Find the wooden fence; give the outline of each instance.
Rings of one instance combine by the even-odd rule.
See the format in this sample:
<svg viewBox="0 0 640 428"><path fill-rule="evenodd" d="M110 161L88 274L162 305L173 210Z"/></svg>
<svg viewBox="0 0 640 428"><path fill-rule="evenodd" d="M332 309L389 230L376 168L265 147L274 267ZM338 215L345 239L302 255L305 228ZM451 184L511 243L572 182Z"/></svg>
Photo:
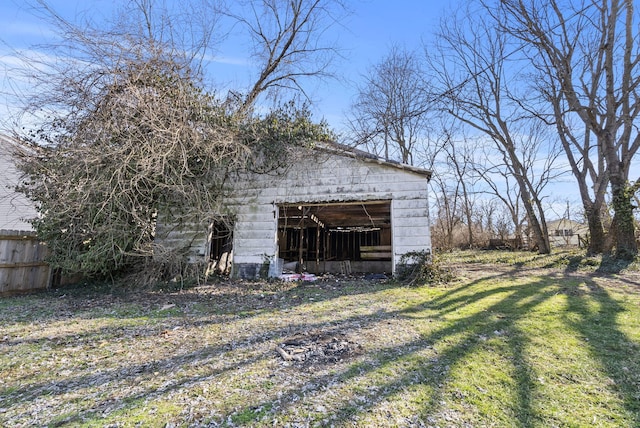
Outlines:
<svg viewBox="0 0 640 428"><path fill-rule="evenodd" d="M37 238L33 232L6 230L0 230L0 295L7 295L47 288L50 286L52 273L50 267L44 260L47 254L47 248Z"/></svg>

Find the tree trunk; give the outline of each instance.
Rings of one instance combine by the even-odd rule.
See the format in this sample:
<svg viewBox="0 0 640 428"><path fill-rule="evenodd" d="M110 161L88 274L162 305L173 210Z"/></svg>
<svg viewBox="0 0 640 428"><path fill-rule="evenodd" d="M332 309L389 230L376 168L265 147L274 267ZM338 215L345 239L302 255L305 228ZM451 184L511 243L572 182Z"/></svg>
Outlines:
<svg viewBox="0 0 640 428"><path fill-rule="evenodd" d="M638 253L637 243L635 237L635 228L633 212L634 206L632 202L632 198L633 194L629 185L618 177L612 175L610 179L613 205L614 211L614 220L612 224L612 229L610 232L613 236L615 244L615 258L625 260L633 260Z"/></svg>
<svg viewBox="0 0 640 428"><path fill-rule="evenodd" d="M587 254L590 255L600 254L604 252L606 239L601 213L601 206L597 206L589 201L589 203L584 203L585 213L587 220L589 232L589 241L587 250Z"/></svg>
<svg viewBox="0 0 640 428"><path fill-rule="evenodd" d="M474 244L473 227L471 216L468 212L467 216L468 230L468 247L469 249L473 248Z"/></svg>
<svg viewBox="0 0 640 428"><path fill-rule="evenodd" d="M535 212L534 207L529 198L528 193L523 191L522 194L522 200L527 216L529 225L529 229L533 236L534 247L536 247L539 254L550 254L551 250L548 234L546 234L546 227L544 219L539 219Z"/></svg>
<svg viewBox="0 0 640 428"><path fill-rule="evenodd" d="M510 158L512 171L520 190L521 200L527 214L529 224L529 228L533 234L533 238L538 250L538 254L550 254L551 250L544 212L537 194L534 189L531 183L527 178L527 171L520 161L516 153L515 144L510 140L502 140L504 149ZM507 129L503 121L501 121L503 129Z"/></svg>

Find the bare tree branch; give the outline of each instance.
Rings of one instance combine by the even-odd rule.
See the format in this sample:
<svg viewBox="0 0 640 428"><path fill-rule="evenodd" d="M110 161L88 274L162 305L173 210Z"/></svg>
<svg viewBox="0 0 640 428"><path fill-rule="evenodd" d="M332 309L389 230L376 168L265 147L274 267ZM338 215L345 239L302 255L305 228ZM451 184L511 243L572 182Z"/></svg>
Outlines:
<svg viewBox="0 0 640 428"><path fill-rule="evenodd" d="M540 252L548 253L550 249L542 200L542 191L552 176L550 169L556 156L552 144L542 144L541 140L532 138L536 131L536 119L520 107L521 97L515 92L513 83L518 76L514 59L506 60L512 53L505 34L495 30L492 24L467 11L467 13L457 19L448 18L442 25L438 38L438 46L430 52L431 68L434 78L441 86L441 108L457 120L485 136L494 146L518 184L518 191L527 215L529 227L533 235L534 242ZM532 165L541 156L546 157L546 170L538 175Z"/></svg>
<svg viewBox="0 0 640 428"><path fill-rule="evenodd" d="M365 82L358 90L358 99L352 107L352 116L350 120L350 126L356 145L363 145L388 159L396 154L402 163L413 164L414 160L413 156L419 144L423 142L429 130L429 122L427 118L431 105L431 97L422 74L421 65L413 53L394 46L381 62L373 67L365 78Z"/></svg>
<svg viewBox="0 0 640 428"><path fill-rule="evenodd" d="M239 3L250 13L232 15L250 34L253 40L254 51L253 55L257 62L259 72L243 101L243 110L250 110L260 95L268 91L291 90L305 94L304 83L305 78L326 78L333 75L330 67L338 52L335 42L329 38L329 30L337 24L346 9L340 0L259 0Z"/></svg>

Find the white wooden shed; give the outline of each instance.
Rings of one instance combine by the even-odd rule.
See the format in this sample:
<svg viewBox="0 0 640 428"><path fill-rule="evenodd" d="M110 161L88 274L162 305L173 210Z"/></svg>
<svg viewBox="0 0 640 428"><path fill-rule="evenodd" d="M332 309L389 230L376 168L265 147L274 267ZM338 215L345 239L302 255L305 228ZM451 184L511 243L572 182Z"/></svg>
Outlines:
<svg viewBox="0 0 640 428"><path fill-rule="evenodd" d="M395 273L403 254L416 251L431 251L428 204L428 182L432 174L428 170L382 160L370 154L331 143L311 149L279 175L256 175L235 181L229 203L234 218L229 223L211 225L208 232L179 230L173 225L169 234L167 225L159 225L158 239L165 245L171 247L189 244L192 261L208 261L215 264L232 252L231 276L243 278L253 278L266 275L280 275L283 265L297 264L300 269L312 273L334 272Z"/></svg>

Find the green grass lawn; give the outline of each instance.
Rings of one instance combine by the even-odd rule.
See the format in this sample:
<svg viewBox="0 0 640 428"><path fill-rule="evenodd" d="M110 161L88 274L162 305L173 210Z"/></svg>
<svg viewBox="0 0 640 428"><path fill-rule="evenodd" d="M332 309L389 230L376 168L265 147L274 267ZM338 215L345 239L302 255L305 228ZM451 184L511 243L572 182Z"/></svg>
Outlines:
<svg viewBox="0 0 640 428"><path fill-rule="evenodd" d="M245 283L195 287L179 291L117 292L106 290L70 289L0 300L0 426L337 426L640 427L640 285L636 271L600 275L586 257L578 261L567 256L547 263L529 253L486 264L486 254L460 253L448 256L448 262L457 262L458 280L449 284L406 287L398 284L335 279L314 284ZM282 360L275 348L290 337L310 334L343 335L360 348L336 361L295 362ZM534 256L529 261L513 259Z"/></svg>

